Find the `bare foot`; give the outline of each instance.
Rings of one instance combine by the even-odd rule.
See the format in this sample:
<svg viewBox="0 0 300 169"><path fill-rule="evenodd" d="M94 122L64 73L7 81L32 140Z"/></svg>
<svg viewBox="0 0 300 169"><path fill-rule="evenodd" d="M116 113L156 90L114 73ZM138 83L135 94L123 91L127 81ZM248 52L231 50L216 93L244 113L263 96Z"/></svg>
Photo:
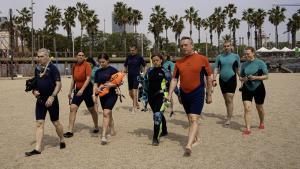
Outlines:
<svg viewBox="0 0 300 169"><path fill-rule="evenodd" d="M193 143L192 142L192 147L194 147L200 144L198 138L196 136Z"/></svg>
<svg viewBox="0 0 300 169"><path fill-rule="evenodd" d="M184 155L187 156L191 156L192 151L191 147L185 147L185 151Z"/></svg>

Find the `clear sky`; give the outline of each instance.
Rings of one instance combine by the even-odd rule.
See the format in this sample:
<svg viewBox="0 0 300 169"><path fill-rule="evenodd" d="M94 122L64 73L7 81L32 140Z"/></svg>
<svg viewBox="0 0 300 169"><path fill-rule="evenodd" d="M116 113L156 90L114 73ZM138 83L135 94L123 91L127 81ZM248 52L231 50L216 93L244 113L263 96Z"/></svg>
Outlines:
<svg viewBox="0 0 300 169"><path fill-rule="evenodd" d="M240 19L242 16L242 11L248 8L261 8L265 10L268 10L272 8L274 4L300 4L300 0L230 0L232 1L224 0L208 0L210 1L202 0L123 0L127 5L142 12L144 18L138 27L138 32L144 33L149 39L153 40L153 35L149 33L147 27L148 27L149 17L152 12L152 8L156 5L160 5L165 8L167 12L167 16L171 16L177 14L180 16L184 16L185 14L184 10L192 6L199 11L198 12L201 18L206 18L213 13L215 7L222 7L226 6L230 3L234 3L237 7L237 13L233 16ZM60 8L63 14L65 8L69 6L74 6L78 2L83 2L87 3L90 9L94 9L99 16L100 22L99 26L100 30L104 30L104 18L105 20L105 32L111 32L112 28L111 14L113 10L113 5L118 1L114 0L87 0L83 1L69 0L34 0L34 27L35 29L44 27L45 19L45 14L46 8L50 5L55 5ZM31 0L0 0L1 4L0 9L1 12L0 16L8 16L8 11L11 7L16 15L16 9L20 9L24 7L29 7L31 3ZM286 6L287 11L285 12L286 18L285 23L281 23L278 28L279 37L279 41L287 41L287 34L283 34L286 30L286 24L288 20L300 7L300 6ZM275 37L275 28L268 20L267 16L264 25L264 31L266 34L271 36L271 40L274 41ZM237 31L237 37L244 37L244 42L246 43L247 26L246 22L242 21L240 27ZM73 30L76 36L80 34L80 28L78 20L76 26ZM189 24L185 21L185 28L182 35L189 35ZM201 34L201 41L205 42L205 35L209 33L202 29ZM193 38L196 42L198 35L198 31L193 27ZM174 41L174 33L169 30L168 34L171 41ZM58 33L67 34L61 27ZM227 27L221 36L229 33ZM300 33L298 30L297 35L297 40L300 40ZM214 43L218 37L214 34Z"/></svg>

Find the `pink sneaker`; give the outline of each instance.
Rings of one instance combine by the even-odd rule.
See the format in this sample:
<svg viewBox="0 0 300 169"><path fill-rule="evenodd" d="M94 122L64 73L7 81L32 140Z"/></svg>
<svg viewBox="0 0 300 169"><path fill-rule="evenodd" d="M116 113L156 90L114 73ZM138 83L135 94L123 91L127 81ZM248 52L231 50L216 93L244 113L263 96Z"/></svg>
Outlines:
<svg viewBox="0 0 300 169"><path fill-rule="evenodd" d="M246 129L243 131L243 135L245 136L246 135L250 135L251 133L251 131Z"/></svg>
<svg viewBox="0 0 300 169"><path fill-rule="evenodd" d="M257 128L261 129L265 129L265 127L264 123L260 123L259 127Z"/></svg>

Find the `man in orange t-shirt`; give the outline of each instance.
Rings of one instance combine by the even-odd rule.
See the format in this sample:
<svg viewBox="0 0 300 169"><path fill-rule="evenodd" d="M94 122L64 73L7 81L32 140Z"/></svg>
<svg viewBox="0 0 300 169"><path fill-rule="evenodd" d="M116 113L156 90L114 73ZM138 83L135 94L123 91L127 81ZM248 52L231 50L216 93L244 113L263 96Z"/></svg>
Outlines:
<svg viewBox="0 0 300 169"><path fill-rule="evenodd" d="M173 77L170 85L168 98L166 99L170 100L173 92L178 83L178 79L180 79L180 95L184 109L187 114L188 119L189 123L188 142L185 149L185 155L191 155L191 150L192 146L197 144L198 139L197 135L198 131L198 121L204 104L205 92L205 77L207 84L206 99L206 103L210 104L212 102L211 91L212 86L211 77L212 71L209 64L207 57L201 55L194 52L192 39L188 37L182 37L180 42L180 46L183 58L177 61L175 65L174 70Z"/></svg>
<svg viewBox="0 0 300 169"><path fill-rule="evenodd" d="M93 93L93 86L91 82L90 83L91 73L91 67L89 63L85 61L85 56L83 52L78 52L77 57L77 63L73 66L72 71L72 80L68 96L71 101L70 109L69 120L68 132L64 133L64 137L68 138L73 136L73 132L76 116L77 111L82 101L85 101L85 103L92 116L92 117L94 124L95 129L94 127L93 133L97 133L99 132L98 121L98 115L95 109L93 99L92 97ZM72 95L72 91L73 93L73 98Z"/></svg>

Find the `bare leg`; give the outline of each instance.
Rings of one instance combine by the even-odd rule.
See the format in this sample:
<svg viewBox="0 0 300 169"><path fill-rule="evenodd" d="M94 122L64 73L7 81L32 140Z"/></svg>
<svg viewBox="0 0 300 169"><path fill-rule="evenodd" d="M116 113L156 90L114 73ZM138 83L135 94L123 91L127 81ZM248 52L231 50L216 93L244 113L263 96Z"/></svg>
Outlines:
<svg viewBox="0 0 300 169"><path fill-rule="evenodd" d="M114 120L112 115L112 111L110 114L110 118L109 127L111 136L115 136L116 134L116 133L114 125Z"/></svg>
<svg viewBox="0 0 300 169"><path fill-rule="evenodd" d="M78 108L78 106L74 104L71 104L70 108L69 121L68 131L72 133L73 133L75 121Z"/></svg>
<svg viewBox="0 0 300 169"><path fill-rule="evenodd" d="M91 114L93 121L95 130L96 129L98 128L98 114L95 109L95 107L92 107L88 108L88 109Z"/></svg>
<svg viewBox="0 0 300 169"><path fill-rule="evenodd" d="M227 93L223 94L223 95L226 107L227 113L227 119L225 123L227 125L229 125L233 114L233 107L234 107L233 103L234 93Z"/></svg>
<svg viewBox="0 0 300 169"><path fill-rule="evenodd" d="M64 142L63 131L63 127L59 121L59 120L55 121L52 122L56 129L56 132L60 140L60 142Z"/></svg>
<svg viewBox="0 0 300 169"><path fill-rule="evenodd" d="M110 118L111 110L107 109L104 109L103 112L103 122L102 133L101 144L103 144L103 145L107 143L107 139L106 137L107 131L109 127Z"/></svg>
<svg viewBox="0 0 300 169"><path fill-rule="evenodd" d="M44 133L44 120L37 120L36 123L36 145L35 149L40 152L41 152L42 148L42 144Z"/></svg>
<svg viewBox="0 0 300 169"><path fill-rule="evenodd" d="M245 112L244 116L246 127L247 130L250 131L251 123L251 108L252 102L248 101L243 101L244 109L244 114Z"/></svg>
<svg viewBox="0 0 300 169"><path fill-rule="evenodd" d="M189 127L189 131L188 142L186 146L186 150L191 151L192 145L194 143L196 136L197 138L198 128L198 123L199 115L193 114L188 114L188 118L190 126ZM191 152L186 152L189 153Z"/></svg>
<svg viewBox="0 0 300 169"><path fill-rule="evenodd" d="M256 104L256 106L258 113L260 121L259 129L264 129L265 128L264 124L264 120L265 112L263 106L263 104Z"/></svg>

